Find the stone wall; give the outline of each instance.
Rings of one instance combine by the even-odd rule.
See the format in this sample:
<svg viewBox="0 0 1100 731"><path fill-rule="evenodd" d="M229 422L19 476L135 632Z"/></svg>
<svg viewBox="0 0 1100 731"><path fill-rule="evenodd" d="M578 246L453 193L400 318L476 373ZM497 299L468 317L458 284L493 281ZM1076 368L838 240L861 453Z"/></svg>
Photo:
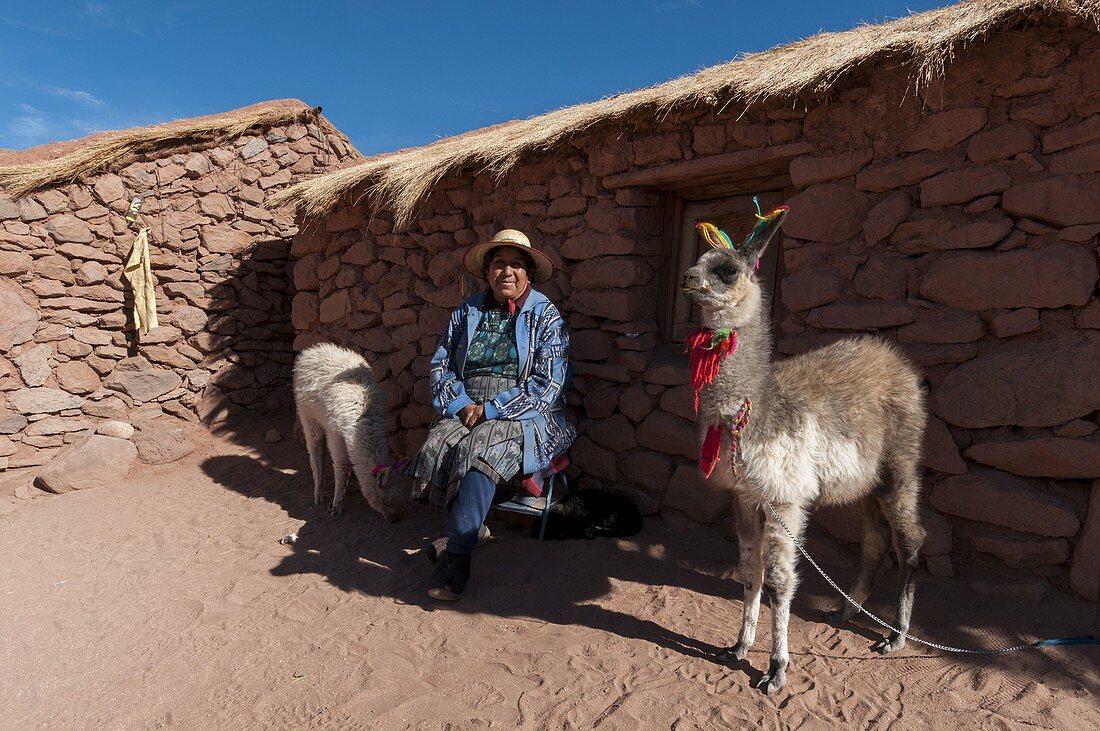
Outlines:
<svg viewBox="0 0 1100 731"><path fill-rule="evenodd" d="M264 209L265 196L305 175L320 173L357 152L321 118L315 123L256 130L213 147L168 149L161 155L123 162L117 169L14 200L0 196L0 407L0 469L46 464L56 449L91 432L103 420L133 421L165 412L190 420L213 420L240 409L288 408L292 359L290 305L294 292L288 261L290 241L297 229L290 212ZM134 195L145 196L142 211L149 233L160 326L141 336L133 330L130 309L132 298L121 272L138 230L123 217Z"/></svg>
<svg viewBox="0 0 1100 731"><path fill-rule="evenodd" d="M456 305L462 248L504 226L520 228L564 262L557 279L542 288L563 310L571 327L576 378L569 398L581 434L572 452L576 463L603 482L636 487L662 504L706 522L726 522L731 500L700 480L685 359L658 329L665 202L676 195L654 189L612 187L613 175L709 156L809 144L770 190L785 189L791 209L782 243L782 319L777 325L778 350L787 356L850 334L871 332L899 343L926 373L932 416L925 455L929 569L950 574L953 559L987 563L1027 575L1072 583L1076 591L1094 595L1100 555L1100 443L1096 436L1100 398L1100 303L1097 297L1097 237L1100 232L1100 38L1084 29L1031 28L997 36L960 54L941 83L914 98L906 69L883 67L859 71L825 102L802 99L723 113L693 112L584 137L548 155L524 161L499 182L487 176L452 178L436 187L413 225L395 230L390 213L350 205L303 227L294 242L296 348L324 338L360 348L374 361L397 412L396 447L415 451L431 418L426 365L450 309ZM858 530L833 512L820 520L841 539L858 540Z"/></svg>

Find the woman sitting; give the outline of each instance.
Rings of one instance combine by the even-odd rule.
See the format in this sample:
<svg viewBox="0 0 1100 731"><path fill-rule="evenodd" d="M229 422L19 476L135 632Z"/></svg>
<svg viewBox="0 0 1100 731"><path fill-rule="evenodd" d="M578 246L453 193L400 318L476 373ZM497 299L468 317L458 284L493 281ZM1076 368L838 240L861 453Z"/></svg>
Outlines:
<svg viewBox="0 0 1100 731"><path fill-rule="evenodd" d="M452 314L431 362L430 386L437 417L409 473L416 479L413 498L448 509L445 550L440 553L428 593L434 598L451 601L459 599L469 579L471 556L498 485L519 474L530 475L544 470L573 443L576 431L565 415L563 392L568 369L568 333L558 309L530 284L548 281L555 273L551 258L533 248L524 233L509 229L498 232L491 241L474 244L463 258L466 271L488 282L488 289L466 298Z"/></svg>

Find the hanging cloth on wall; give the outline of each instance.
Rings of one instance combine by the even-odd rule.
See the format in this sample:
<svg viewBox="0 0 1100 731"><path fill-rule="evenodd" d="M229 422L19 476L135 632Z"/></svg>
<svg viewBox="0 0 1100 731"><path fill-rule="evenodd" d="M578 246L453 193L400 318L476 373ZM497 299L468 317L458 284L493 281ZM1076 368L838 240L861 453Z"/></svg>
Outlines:
<svg viewBox="0 0 1100 731"><path fill-rule="evenodd" d="M158 326L154 284L151 268L148 239L149 227L142 227L135 240L130 254L124 266L123 275L131 285L134 299L133 318L135 329L144 334Z"/></svg>

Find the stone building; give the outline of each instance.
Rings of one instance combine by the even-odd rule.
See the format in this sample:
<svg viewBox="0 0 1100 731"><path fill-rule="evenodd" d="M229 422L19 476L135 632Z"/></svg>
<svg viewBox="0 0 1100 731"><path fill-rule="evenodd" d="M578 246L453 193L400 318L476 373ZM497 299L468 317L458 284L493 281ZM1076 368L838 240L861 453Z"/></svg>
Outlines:
<svg viewBox="0 0 1100 731"><path fill-rule="evenodd" d="M291 211L265 208L267 197L304 176L320 173L359 155L343 136L315 110L296 100L263 103L231 112L0 154L0 468L46 464L60 447L84 436L105 420L135 421L165 412L191 420L216 420L233 411L287 408L292 352L290 304L294 292L288 268L289 245L296 228ZM134 331L130 313L132 298L120 271L141 225L149 227L151 267L155 278L160 326L142 335ZM125 218L135 196L143 198L139 216L132 223Z"/></svg>
<svg viewBox="0 0 1100 731"><path fill-rule="evenodd" d="M576 465L606 483L634 486L662 504L705 522L724 522L731 501L701 480L681 338L694 317L675 284L700 250L692 224L707 219L740 236L753 222L752 194L766 207L784 200L792 207L780 242L772 246L761 275L772 288L777 352L781 358L850 334L872 333L896 342L923 368L930 392L925 509L929 569L945 574L958 561L983 562L1032 577L1024 589L1042 591L1046 578L1094 596L1100 564L1100 301L1097 297L1097 239L1100 229L1100 11L1095 2L1004 1L963 3L876 26L817 36L657 86L381 156L290 188L276 200L299 207L302 224L293 242L296 349L323 338L355 346L375 363L398 413L397 445L410 453L418 447L431 416L426 365L450 309L458 303L461 250L504 226L522 229L563 263L556 279L542 288L563 310L571 326L575 380L569 399L581 433L572 453ZM858 540L854 527L826 513L821 522L842 539Z"/></svg>

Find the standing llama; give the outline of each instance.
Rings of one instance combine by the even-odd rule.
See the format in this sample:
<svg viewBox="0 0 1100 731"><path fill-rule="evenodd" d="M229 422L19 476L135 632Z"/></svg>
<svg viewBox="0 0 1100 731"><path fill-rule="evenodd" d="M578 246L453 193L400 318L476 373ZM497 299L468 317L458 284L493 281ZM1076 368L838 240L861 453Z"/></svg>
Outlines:
<svg viewBox="0 0 1100 731"><path fill-rule="evenodd" d="M391 465L387 434L388 409L385 395L376 382L371 366L357 353L330 343L318 343L304 350L296 358L294 368L294 391L297 411L309 453L314 485L314 503L321 504L323 497L324 455L326 442L333 462L335 485L330 512L340 515L350 468L355 474L363 495L369 505L391 522L399 521L408 491L406 481L400 478L401 459Z"/></svg>
<svg viewBox="0 0 1100 731"><path fill-rule="evenodd" d="M787 212L783 206L762 218L742 246L733 246L727 236L708 223L696 226L712 246L684 275L681 286L686 296L701 307L703 328L689 338L702 449L699 467L736 496L739 568L745 590L743 623L737 643L721 652L722 661L743 661L755 639L762 589L772 609L772 648L769 669L756 685L771 694L784 686L789 659L787 641L790 606L797 584L795 544L761 499L769 501L793 536L801 542L812 505L856 504L862 516L863 530L861 563L850 595L861 604L866 600L891 536L899 565L896 631L873 645L882 654L903 648L912 610L918 557L925 535L919 519L919 461L926 418L921 380L915 368L889 344L869 337L846 339L773 365L768 301L755 274L757 261ZM847 602L827 618L845 622L858 612ZM721 461L722 448L729 450L728 464Z"/></svg>

